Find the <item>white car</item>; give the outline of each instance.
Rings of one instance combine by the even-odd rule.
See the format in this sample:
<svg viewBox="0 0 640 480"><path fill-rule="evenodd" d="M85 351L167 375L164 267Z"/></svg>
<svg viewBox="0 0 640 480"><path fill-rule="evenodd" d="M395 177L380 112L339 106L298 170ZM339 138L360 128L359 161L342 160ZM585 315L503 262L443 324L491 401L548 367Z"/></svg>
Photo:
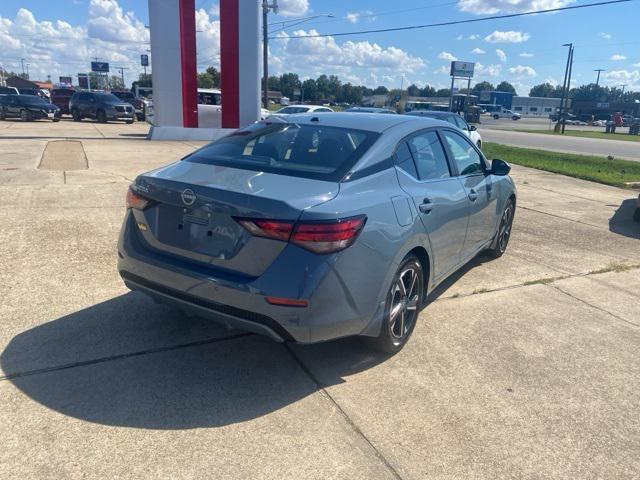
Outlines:
<svg viewBox="0 0 640 480"><path fill-rule="evenodd" d="M284 114L288 114L309 113L316 112L320 113L325 112L335 112L331 108L323 106L311 105L290 105L280 109L274 113L279 115Z"/></svg>
<svg viewBox="0 0 640 480"><path fill-rule="evenodd" d="M515 120L519 120L521 118L521 114L514 112L511 110L503 108L501 108L501 109L497 111L491 112L491 116L495 119L506 118L510 118L515 121Z"/></svg>
<svg viewBox="0 0 640 480"><path fill-rule="evenodd" d="M478 148L482 148L482 140L481 136L474 125L469 125L463 117L455 112L426 110L416 110L406 113L406 115L413 116L420 116L432 118L448 122L456 126L468 136Z"/></svg>
<svg viewBox="0 0 640 480"><path fill-rule="evenodd" d="M222 108L221 99L221 90L217 89L198 89L198 123L199 127L208 128L221 128L221 112ZM262 108L261 107L260 116L260 121L265 119L272 114L269 110Z"/></svg>

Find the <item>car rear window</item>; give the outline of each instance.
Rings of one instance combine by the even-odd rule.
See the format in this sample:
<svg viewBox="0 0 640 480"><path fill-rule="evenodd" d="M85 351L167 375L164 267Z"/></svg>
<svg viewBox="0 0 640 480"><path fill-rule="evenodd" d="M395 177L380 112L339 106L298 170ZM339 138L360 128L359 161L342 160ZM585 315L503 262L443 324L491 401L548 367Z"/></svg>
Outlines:
<svg viewBox="0 0 640 480"><path fill-rule="evenodd" d="M349 171L355 163L378 138L379 134L367 131L318 125L300 125L292 123L269 124L262 121L204 147L184 159L188 162L227 166L244 169L330 181L340 181Z"/></svg>

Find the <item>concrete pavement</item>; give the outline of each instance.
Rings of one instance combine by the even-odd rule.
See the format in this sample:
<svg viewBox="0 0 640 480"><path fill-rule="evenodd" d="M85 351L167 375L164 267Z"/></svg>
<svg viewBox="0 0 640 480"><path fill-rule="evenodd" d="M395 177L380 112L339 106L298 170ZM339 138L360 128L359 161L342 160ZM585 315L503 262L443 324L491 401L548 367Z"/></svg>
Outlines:
<svg viewBox="0 0 640 480"><path fill-rule="evenodd" d="M606 157L611 155L617 158L635 161L640 161L640 143L621 140L606 140L567 136L559 136L503 130L495 128L485 128L481 125L479 130L484 142L490 142L513 146L587 155L592 155Z"/></svg>
<svg viewBox="0 0 640 480"><path fill-rule="evenodd" d="M131 134L144 135L144 125L0 122L0 299L0 437L0 478L278 478L412 479L433 478L634 478L640 476L640 396L640 310L640 226L631 222L633 192L514 166L520 198L508 254L494 262L481 257L436 292L407 347L392 359L372 354L356 338L312 346L285 346L242 332L225 330L200 319L190 319L125 289L115 270L115 247L128 183L138 173L175 160L197 146L176 142L147 142ZM89 169L58 171L37 169L48 138L81 138Z"/></svg>

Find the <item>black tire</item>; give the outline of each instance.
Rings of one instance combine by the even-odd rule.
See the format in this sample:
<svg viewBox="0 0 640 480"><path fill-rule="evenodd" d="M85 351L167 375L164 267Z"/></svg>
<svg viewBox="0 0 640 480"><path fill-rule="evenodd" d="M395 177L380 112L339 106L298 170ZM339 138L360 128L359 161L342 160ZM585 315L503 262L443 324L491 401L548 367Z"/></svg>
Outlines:
<svg viewBox="0 0 640 480"><path fill-rule="evenodd" d="M20 117L23 122L27 122L32 121L33 118L31 113L29 111L25 110L21 110L20 113Z"/></svg>
<svg viewBox="0 0 640 480"><path fill-rule="evenodd" d="M4 110L2 109L0 109L0 120L6 120L6 114Z"/></svg>
<svg viewBox="0 0 640 480"><path fill-rule="evenodd" d="M82 117L77 109L73 109L75 110L72 110L71 114L73 118L73 121L78 122L82 121Z"/></svg>
<svg viewBox="0 0 640 480"><path fill-rule="evenodd" d="M494 113L493 117L496 121L497 120L500 118L499 115L495 114Z"/></svg>
<svg viewBox="0 0 640 480"><path fill-rule="evenodd" d="M134 122L134 120L126 120L126 124L133 124Z"/></svg>
<svg viewBox="0 0 640 480"><path fill-rule="evenodd" d="M394 354L401 350L407 342L413 331L418 318L425 295L423 268L418 258L411 254L402 262L395 275L387 295L384 318L380 333L378 337L367 339L370 345L377 350L389 354Z"/></svg>
<svg viewBox="0 0 640 480"><path fill-rule="evenodd" d="M103 110L98 110L96 113L96 118L97 122L102 123L107 123L107 119L106 114Z"/></svg>
<svg viewBox="0 0 640 480"><path fill-rule="evenodd" d="M59 122L60 120L60 118L54 118L51 120L55 123Z"/></svg>
<svg viewBox="0 0 640 480"><path fill-rule="evenodd" d="M640 222L640 207L637 207L635 211L633 216L633 220L637 222Z"/></svg>
<svg viewBox="0 0 640 480"><path fill-rule="evenodd" d="M476 144L479 149L483 148L482 147L482 142L480 141L478 141L477 144Z"/></svg>
<svg viewBox="0 0 640 480"><path fill-rule="evenodd" d="M491 258L500 258L505 252L510 238L511 230L515 213L515 203L511 198L503 211L496 236L490 247L486 252Z"/></svg>

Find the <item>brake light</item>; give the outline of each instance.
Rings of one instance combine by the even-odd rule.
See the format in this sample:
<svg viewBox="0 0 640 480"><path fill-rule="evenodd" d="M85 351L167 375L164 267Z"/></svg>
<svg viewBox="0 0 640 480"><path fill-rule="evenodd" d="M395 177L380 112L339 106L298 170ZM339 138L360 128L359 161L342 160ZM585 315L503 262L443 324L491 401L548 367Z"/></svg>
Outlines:
<svg viewBox="0 0 640 480"><path fill-rule="evenodd" d="M365 223L366 216L338 220L334 222L320 223L299 223L296 227L291 238L291 242L311 251L317 253L333 253L345 249L354 243Z"/></svg>
<svg viewBox="0 0 640 480"><path fill-rule="evenodd" d="M327 222L300 222L296 224L286 221L238 218L237 222L253 235L273 239L290 242L315 253L323 254L336 252L345 249L354 243L366 222L366 216L362 216Z"/></svg>
<svg viewBox="0 0 640 480"><path fill-rule="evenodd" d="M134 190L130 187L127 192L126 200L126 204L127 208L132 208L140 210L144 210L151 202L151 201L133 191Z"/></svg>
<svg viewBox="0 0 640 480"><path fill-rule="evenodd" d="M267 296L265 298L266 302L272 305L294 307L308 307L308 301L306 300L293 299L287 298Z"/></svg>
<svg viewBox="0 0 640 480"><path fill-rule="evenodd" d="M291 222L270 220L254 219L237 219L235 220L253 235L263 237L280 240L287 241L289 240L293 227L293 223Z"/></svg>

